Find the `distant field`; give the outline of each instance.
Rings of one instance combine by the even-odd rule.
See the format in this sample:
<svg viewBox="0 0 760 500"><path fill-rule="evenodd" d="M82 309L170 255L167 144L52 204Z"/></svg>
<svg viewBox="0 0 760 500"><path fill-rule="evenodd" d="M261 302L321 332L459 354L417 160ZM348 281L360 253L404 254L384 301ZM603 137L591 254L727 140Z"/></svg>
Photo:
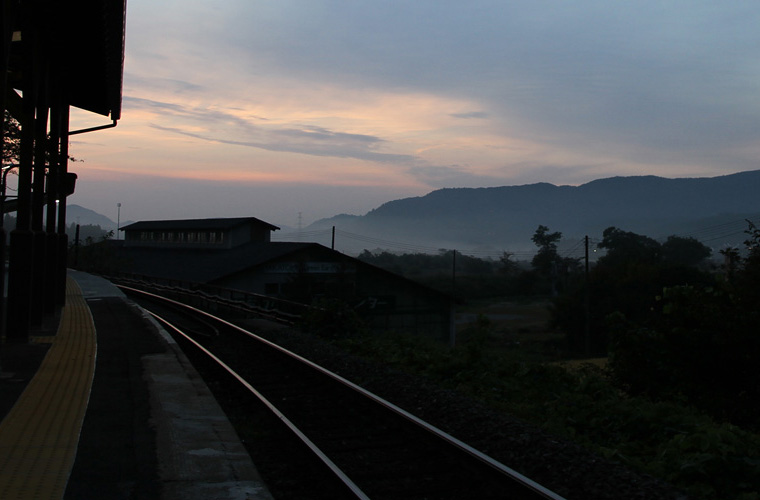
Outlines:
<svg viewBox="0 0 760 500"><path fill-rule="evenodd" d="M493 332L497 333L513 335L516 340L537 340L546 335L553 337L556 333L549 331L548 324L550 317L548 308L550 302L546 300L538 300L530 302L498 300L492 301L474 302L456 311L458 330L463 330L475 324L479 315L483 315L491 322Z"/></svg>
<svg viewBox="0 0 760 500"><path fill-rule="evenodd" d="M472 328L476 326L479 314L489 319L489 331L488 342L491 349L509 355L526 355L537 360L542 359L556 361L559 355L558 351L563 339L563 333L549 329L549 300L543 299L530 301L501 299L497 300L472 302L457 310L456 318L458 338L464 341Z"/></svg>

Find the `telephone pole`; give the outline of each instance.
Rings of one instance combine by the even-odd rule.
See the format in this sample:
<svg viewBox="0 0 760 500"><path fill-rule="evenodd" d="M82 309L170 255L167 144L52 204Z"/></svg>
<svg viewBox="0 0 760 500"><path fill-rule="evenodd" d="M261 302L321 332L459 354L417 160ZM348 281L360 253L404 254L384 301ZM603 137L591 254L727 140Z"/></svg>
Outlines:
<svg viewBox="0 0 760 500"><path fill-rule="evenodd" d="M450 322L449 342L452 349L456 344L456 334L455 311L455 307L456 301L455 297L456 289L456 250L453 250L452 259L452 272L451 293L449 314Z"/></svg>
<svg viewBox="0 0 760 500"><path fill-rule="evenodd" d="M585 291L585 334L584 343L585 352L587 356L590 354L590 295L589 272L589 238L586 234L585 239L585 273L584 271L585 285L584 287Z"/></svg>

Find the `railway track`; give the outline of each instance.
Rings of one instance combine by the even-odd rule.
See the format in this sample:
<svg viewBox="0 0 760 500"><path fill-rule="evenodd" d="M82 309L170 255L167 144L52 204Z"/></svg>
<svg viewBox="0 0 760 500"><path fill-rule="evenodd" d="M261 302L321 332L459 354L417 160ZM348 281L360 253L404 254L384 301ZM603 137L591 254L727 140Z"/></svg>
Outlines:
<svg viewBox="0 0 760 500"><path fill-rule="evenodd" d="M558 495L418 418L341 377L238 326L199 310L139 290L121 287L156 317L177 340L214 391L244 440L275 497L285 498L462 499L562 499ZM268 449L283 463L272 465L272 478L257 454Z"/></svg>

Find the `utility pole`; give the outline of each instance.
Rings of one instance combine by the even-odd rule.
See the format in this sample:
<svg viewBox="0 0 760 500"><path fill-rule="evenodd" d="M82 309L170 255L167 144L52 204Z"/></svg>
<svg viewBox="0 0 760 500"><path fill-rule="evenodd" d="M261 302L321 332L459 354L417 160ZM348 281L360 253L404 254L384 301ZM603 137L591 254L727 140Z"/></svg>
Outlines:
<svg viewBox="0 0 760 500"><path fill-rule="evenodd" d="M585 340L584 338L585 346L585 352L587 356L590 354L590 295L589 272L589 238L587 234L585 237L585 271L584 275L585 279L585 287L584 285L585 293Z"/></svg>
<svg viewBox="0 0 760 500"><path fill-rule="evenodd" d="M73 266L76 270L78 267L79 244L80 242L80 225L81 224L77 223L75 231L74 252L74 264Z"/></svg>
<svg viewBox="0 0 760 500"><path fill-rule="evenodd" d="M116 240L120 239L119 233L120 229L120 215L121 203L117 203L117 223Z"/></svg>
<svg viewBox="0 0 760 500"><path fill-rule="evenodd" d="M335 250L335 226L332 226L332 232L331 245L331 249L334 250Z"/></svg>
<svg viewBox="0 0 760 500"><path fill-rule="evenodd" d="M456 283L456 250L454 250L452 260L452 277L450 307L450 335L449 333L450 341L450 347L454 348L456 344L456 334L455 311L455 307L456 301L455 297Z"/></svg>
<svg viewBox="0 0 760 500"><path fill-rule="evenodd" d="M453 249L452 260L452 296L455 294L456 286L456 255L457 251Z"/></svg>

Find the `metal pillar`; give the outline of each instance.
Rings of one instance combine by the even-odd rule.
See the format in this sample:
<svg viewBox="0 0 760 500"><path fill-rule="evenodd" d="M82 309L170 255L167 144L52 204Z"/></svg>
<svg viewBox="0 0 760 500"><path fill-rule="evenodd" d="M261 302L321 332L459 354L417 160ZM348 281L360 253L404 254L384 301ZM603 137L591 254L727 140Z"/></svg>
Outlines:
<svg viewBox="0 0 760 500"><path fill-rule="evenodd" d="M3 111L3 115L0 121L0 158L4 158L4 139L5 135L4 124L4 117L7 106L7 94L10 90L8 83L8 75L10 51L13 33L12 26L15 18L16 4L5 0L0 0L0 24L0 102ZM6 308L5 295L6 273L5 269L6 247L6 232L0 220L0 263L3 267L0 271L0 336L5 336L5 314ZM4 218L4 211L0 211L0 218Z"/></svg>
<svg viewBox="0 0 760 500"><path fill-rule="evenodd" d="M47 316L54 315L56 308L57 281L61 277L57 270L59 260L57 255L59 251L56 218L58 214L57 207L59 199L60 149L60 141L62 126L62 101L59 98L51 110L50 138L48 148L49 165L46 186L46 206L45 241L46 255L45 264L46 272L44 276L43 293L43 313Z"/></svg>
<svg viewBox="0 0 760 500"><path fill-rule="evenodd" d="M45 204L45 178L48 151L47 144L49 108L44 94L49 90L49 76L46 70L42 77L42 87L38 99L35 127L35 155L33 167L32 204L32 210L31 227L33 235L33 256L30 324L31 328L38 329L42 327L44 312L44 293L46 269L46 235L43 229L43 216Z"/></svg>
<svg viewBox="0 0 760 500"><path fill-rule="evenodd" d="M23 95L20 120L21 130L20 159L18 171L17 228L10 233L10 239L7 314L7 330L6 337L9 342L28 342L31 315L32 286L34 255L34 239L31 226L32 188L32 176L34 156L35 130L37 103L40 91L39 84L40 49L38 45L38 35L32 20L31 4L22 4L20 13L23 29L23 38L20 43L23 61Z"/></svg>
<svg viewBox="0 0 760 500"><path fill-rule="evenodd" d="M61 306L65 304L66 292L67 268L68 240L66 232L66 198L69 190L63 187L69 177L75 175L67 173L68 163L68 143L69 113L70 109L68 105L63 105L60 110L60 146L57 190L59 202L57 206L57 243L58 249L56 254L57 260L55 287L56 304Z"/></svg>

